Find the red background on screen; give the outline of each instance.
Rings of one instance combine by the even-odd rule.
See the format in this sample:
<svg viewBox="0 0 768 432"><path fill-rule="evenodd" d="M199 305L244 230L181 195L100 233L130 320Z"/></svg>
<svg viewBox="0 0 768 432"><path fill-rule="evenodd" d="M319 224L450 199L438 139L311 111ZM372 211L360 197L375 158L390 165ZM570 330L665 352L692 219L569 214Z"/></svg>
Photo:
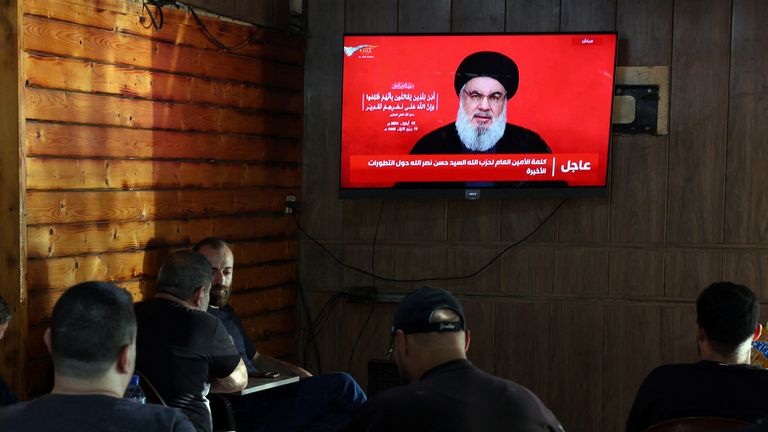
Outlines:
<svg viewBox="0 0 768 432"><path fill-rule="evenodd" d="M345 36L344 47L373 46L344 57L341 151L341 188L390 187L392 182L356 184L349 182L349 155L386 155L407 154L419 138L437 128L455 121L459 103L453 85L456 68L467 55L479 51L496 51L507 55L516 62L520 75L519 91L507 102L507 122L532 130L541 136L554 153L595 153L599 154L598 172L582 180L570 180L568 185L604 186L606 176L615 55L615 34L560 34L556 35L507 35L481 36L451 35L429 36ZM389 112L362 110L364 95L388 93L437 94L439 104L437 111L414 110L415 117L404 119L392 119ZM414 120L419 130L410 132L384 132L384 128L393 121ZM393 83L413 83L413 90L392 90ZM581 44L583 39L591 39L593 43ZM456 180L473 181L471 177Z"/></svg>

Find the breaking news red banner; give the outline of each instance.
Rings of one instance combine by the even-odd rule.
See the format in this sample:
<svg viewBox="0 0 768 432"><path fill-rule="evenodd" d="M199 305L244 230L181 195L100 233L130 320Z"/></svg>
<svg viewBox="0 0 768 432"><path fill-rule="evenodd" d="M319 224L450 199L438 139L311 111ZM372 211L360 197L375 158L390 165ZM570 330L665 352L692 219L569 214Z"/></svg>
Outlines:
<svg viewBox="0 0 768 432"><path fill-rule="evenodd" d="M398 156L358 155L351 156L350 171L351 182L362 184L380 182L412 182L417 181L440 182L449 182L464 181L469 178L476 182L507 181L544 181L561 180L566 181L579 178L585 180L595 177L599 171L599 156L595 154L510 154L506 155L407 155Z"/></svg>

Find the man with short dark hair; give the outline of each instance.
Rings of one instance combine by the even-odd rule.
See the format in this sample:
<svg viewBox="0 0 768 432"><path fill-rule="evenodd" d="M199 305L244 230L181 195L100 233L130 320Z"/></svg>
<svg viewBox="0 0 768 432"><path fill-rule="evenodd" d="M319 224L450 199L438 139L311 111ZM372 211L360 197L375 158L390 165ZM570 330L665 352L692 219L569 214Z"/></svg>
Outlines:
<svg viewBox="0 0 768 432"><path fill-rule="evenodd" d="M1 296L0 299L0 340L2 340L9 325L12 314L9 306ZM13 392L0 375L0 407L10 405L19 401L18 397Z"/></svg>
<svg viewBox="0 0 768 432"><path fill-rule="evenodd" d="M552 412L529 390L515 383L488 374L473 366L466 358L470 340L462 307L456 298L446 290L423 287L405 297L395 311L392 329L391 349L401 377L409 384L384 391L371 398L354 421L344 428L344 432L362 431L401 432L444 431L460 432L467 431L499 432L562 431L562 427Z"/></svg>
<svg viewBox="0 0 768 432"><path fill-rule="evenodd" d="M37 431L35 432L106 430L117 432L156 431L193 432L194 428L180 410L157 405L143 405L122 398L134 371L136 331L136 321L130 295L125 291L111 284L102 282L87 282L76 285L65 292L54 307L51 328L46 331L44 339L53 359L55 384L51 393L35 400L16 404L0 410L0 425L3 432Z"/></svg>
<svg viewBox="0 0 768 432"><path fill-rule="evenodd" d="M696 338L701 361L693 364L666 365L654 369L645 379L638 391L626 427L627 432L638 432L664 420L693 416L707 416L731 418L754 422L768 412L765 396L768 385L768 371L750 365L751 342L759 337L763 327L759 324L759 303L753 292L748 287L728 282L711 283L697 298L697 327Z"/></svg>
<svg viewBox="0 0 768 432"><path fill-rule="evenodd" d="M300 431L335 431L349 420L353 412L366 401L366 395L352 377L345 373L332 373L314 376L302 368L258 352L247 336L237 313L229 303L234 265L234 256L227 243L218 238L210 237L199 242L192 248L208 258L213 276L209 312L221 320L229 332L251 375L267 372L277 372L282 375L297 375L302 379L297 383L245 396L231 398L238 429L242 431L271 430L283 432Z"/></svg>
<svg viewBox="0 0 768 432"><path fill-rule="evenodd" d="M137 369L151 381L168 405L180 408L185 412L198 431L209 432L213 429L210 410L206 396L209 391L227 393L241 390L247 385L247 370L222 322L206 312L210 297L211 279L210 264L204 256L194 251L179 251L169 256L162 264L158 276L155 296L150 300L135 304L138 326Z"/></svg>

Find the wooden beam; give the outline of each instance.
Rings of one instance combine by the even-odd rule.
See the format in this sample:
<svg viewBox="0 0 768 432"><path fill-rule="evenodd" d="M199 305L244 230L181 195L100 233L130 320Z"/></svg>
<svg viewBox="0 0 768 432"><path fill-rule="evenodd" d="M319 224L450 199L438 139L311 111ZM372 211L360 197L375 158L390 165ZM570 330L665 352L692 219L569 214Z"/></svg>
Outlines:
<svg viewBox="0 0 768 432"><path fill-rule="evenodd" d="M19 93L21 88L19 74L19 24L21 16L20 3L16 0L0 1L0 75L0 147L0 230L0 293L12 308L13 315L4 339L0 344L0 373L12 388L22 396L25 396L24 370L26 361L24 349L27 335L26 306L23 277L25 259L24 244L22 235L25 231L21 208L24 192L22 181L23 177L23 157L20 151L23 124Z"/></svg>

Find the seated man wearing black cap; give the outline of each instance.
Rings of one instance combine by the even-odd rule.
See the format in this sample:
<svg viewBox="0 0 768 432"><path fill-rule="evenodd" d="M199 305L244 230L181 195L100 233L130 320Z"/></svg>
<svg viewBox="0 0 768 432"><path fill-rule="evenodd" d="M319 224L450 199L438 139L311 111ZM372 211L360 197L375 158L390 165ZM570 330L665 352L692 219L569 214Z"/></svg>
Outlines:
<svg viewBox="0 0 768 432"><path fill-rule="evenodd" d="M505 55L495 52L476 52L466 57L459 65L455 74L454 87L460 103L456 121L433 131L421 138L411 150L409 154L451 154L474 153L551 153L550 149L541 137L535 132L506 122L506 102L517 92L519 81L518 68L514 61Z"/></svg>
<svg viewBox="0 0 768 432"><path fill-rule="evenodd" d="M698 325L696 335L700 361L692 364L667 365L656 368L646 377L637 394L626 425L626 432L639 432L661 421L683 417L700 416L732 418L753 422L768 412L765 396L768 385L768 370L750 366L751 342L760 336L763 327L758 323L759 303L754 294L748 287L727 282L718 282L711 285L700 294L696 304Z"/></svg>
<svg viewBox="0 0 768 432"><path fill-rule="evenodd" d="M463 310L457 299L446 290L424 287L404 298L395 311L392 333L391 349L402 378L409 384L382 392L370 399L357 416L343 431L481 431L485 432L506 431L563 431L562 427L556 418L531 391L517 384L488 374L474 367L465 357L471 337L466 327Z"/></svg>

